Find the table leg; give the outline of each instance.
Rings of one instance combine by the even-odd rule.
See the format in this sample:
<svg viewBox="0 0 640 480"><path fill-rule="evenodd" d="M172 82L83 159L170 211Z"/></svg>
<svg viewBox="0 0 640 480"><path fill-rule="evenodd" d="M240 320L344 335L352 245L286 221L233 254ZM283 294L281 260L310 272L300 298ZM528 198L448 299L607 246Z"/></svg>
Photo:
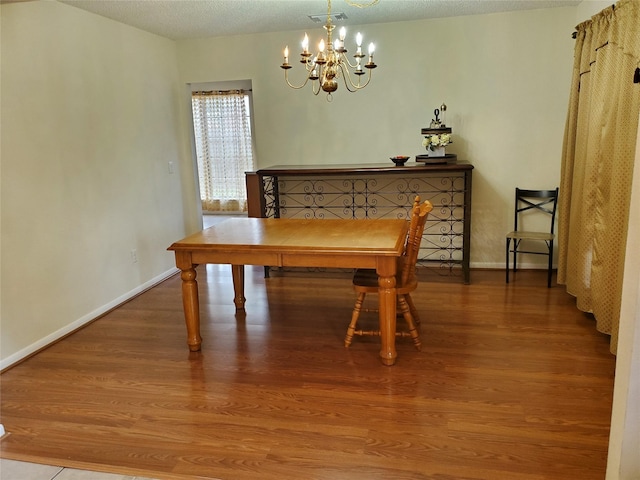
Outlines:
<svg viewBox="0 0 640 480"><path fill-rule="evenodd" d="M236 311L245 311L245 305L246 299L244 296L244 265L232 265L232 273L234 289L234 303L236 307Z"/></svg>
<svg viewBox="0 0 640 480"><path fill-rule="evenodd" d="M395 345L396 321L396 282L395 273L391 276L384 276L379 270L378 286L379 284L379 316L381 345L380 356L382 360L383 364L390 366L394 364L397 356Z"/></svg>
<svg viewBox="0 0 640 480"><path fill-rule="evenodd" d="M197 274L195 268L191 267L183 270L181 274L183 303L187 333L187 341L190 351L199 351L201 347L199 305L198 288L196 278Z"/></svg>

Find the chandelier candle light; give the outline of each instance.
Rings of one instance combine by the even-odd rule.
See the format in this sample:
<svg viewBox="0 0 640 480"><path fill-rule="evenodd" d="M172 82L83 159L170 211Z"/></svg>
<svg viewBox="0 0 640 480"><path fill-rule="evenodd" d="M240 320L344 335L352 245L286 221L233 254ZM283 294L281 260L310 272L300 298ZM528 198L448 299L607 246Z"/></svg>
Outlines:
<svg viewBox="0 0 640 480"><path fill-rule="evenodd" d="M373 43L369 43L367 63L363 64L363 59L366 55L362 53L362 35L358 32L356 36L356 51L354 55L355 63L351 63L346 55L347 51L345 44L346 30L344 26L340 28L339 37L333 41L332 36L335 27L331 20L331 0L328 0L328 10L326 23L323 27L326 31L326 41L321 39L318 46L318 53L314 55L309 51L309 38L306 32L302 44L302 51L300 55L300 61L306 68L306 77L302 85L296 86L289 82L288 71L293 66L289 64L289 49L287 45L284 50L284 61L281 67L284 71L286 83L292 88L299 89L304 87L311 81L312 90L314 95L318 95L321 90L327 93L327 100L332 101L331 93L336 91L338 87L338 78L342 77L348 91L355 92L367 86L371 80L372 70L378 66L372 61L375 48ZM368 72L366 81L361 84L361 79L365 72L364 67ZM352 81L351 74L356 76L357 82Z"/></svg>

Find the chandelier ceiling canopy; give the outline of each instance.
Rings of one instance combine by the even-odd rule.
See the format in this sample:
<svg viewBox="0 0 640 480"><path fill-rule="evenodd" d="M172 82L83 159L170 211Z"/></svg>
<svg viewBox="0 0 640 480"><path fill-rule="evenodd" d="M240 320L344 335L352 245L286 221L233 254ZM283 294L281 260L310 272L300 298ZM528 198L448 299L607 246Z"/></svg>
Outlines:
<svg viewBox="0 0 640 480"><path fill-rule="evenodd" d="M359 32L355 36L356 44L353 64L347 56L348 51L345 46L346 28L342 26L338 33L338 38L333 39L333 32L335 27L331 19L331 0L328 0L328 7L326 23L323 27L326 32L326 40L321 38L316 54L309 52L309 38L306 32L301 45L300 62L305 68L304 81L296 86L289 81L288 71L294 67L289 62L289 49L287 45L284 50L284 60L281 67L284 71L285 79L290 88L301 89L310 83L314 95L318 95L320 91L326 92L328 101L332 100L331 94L337 90L339 84L338 79L342 78L344 85L348 91L355 92L367 86L371 80L372 72L377 66L373 59L375 47L371 42L368 47L368 60L364 63L365 55L362 50L363 35ZM373 0L367 4L360 4L347 0L350 5L362 8L377 4L379 0Z"/></svg>

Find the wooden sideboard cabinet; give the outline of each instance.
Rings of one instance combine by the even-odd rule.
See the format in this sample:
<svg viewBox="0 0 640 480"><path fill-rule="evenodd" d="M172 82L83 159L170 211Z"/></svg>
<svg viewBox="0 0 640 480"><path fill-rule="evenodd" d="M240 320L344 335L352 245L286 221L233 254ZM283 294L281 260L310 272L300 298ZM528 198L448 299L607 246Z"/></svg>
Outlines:
<svg viewBox="0 0 640 480"><path fill-rule="evenodd" d="M419 255L419 264L433 266L448 274L461 270L464 283L470 283L469 261L470 255L471 195L473 165L462 160L451 163L433 164L412 164L401 166L382 164L348 165L278 165L246 173L249 216L285 218L407 218L415 195L420 195L421 199L431 201L434 207L428 218Z"/></svg>

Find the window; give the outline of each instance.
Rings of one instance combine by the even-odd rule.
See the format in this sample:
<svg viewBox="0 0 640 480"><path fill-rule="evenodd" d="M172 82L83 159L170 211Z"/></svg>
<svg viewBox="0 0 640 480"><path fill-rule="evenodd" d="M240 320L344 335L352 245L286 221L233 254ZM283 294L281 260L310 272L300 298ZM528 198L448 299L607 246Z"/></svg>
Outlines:
<svg viewBox="0 0 640 480"><path fill-rule="evenodd" d="M203 212L244 212L247 208L245 173L254 169L254 156L252 138L249 93L242 90L228 91L196 91L192 93L192 105L200 194Z"/></svg>

